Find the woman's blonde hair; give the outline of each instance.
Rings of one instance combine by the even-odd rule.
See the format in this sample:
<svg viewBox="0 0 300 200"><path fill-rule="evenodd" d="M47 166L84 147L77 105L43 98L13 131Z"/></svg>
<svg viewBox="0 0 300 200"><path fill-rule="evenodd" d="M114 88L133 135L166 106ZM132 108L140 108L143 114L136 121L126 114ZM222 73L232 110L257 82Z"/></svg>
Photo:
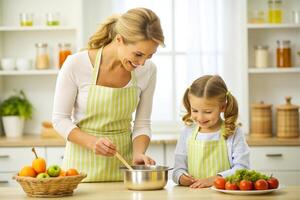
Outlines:
<svg viewBox="0 0 300 200"><path fill-rule="evenodd" d="M159 18L152 10L145 8L135 8L129 10L125 13L121 15L114 15L108 18L90 38L88 45L88 49L97 49L107 45L112 42L116 35L119 34L122 36L125 43L134 43L139 41L148 40L152 40L158 43L159 45L164 46L164 37Z"/></svg>
<svg viewBox="0 0 300 200"><path fill-rule="evenodd" d="M216 99L219 103L225 105L226 103L226 108L224 113L225 123L225 132L224 137L227 138L234 133L237 126L236 122L238 117L238 105L236 100L234 96L229 92L225 83L221 77L217 75L211 76L213 75L206 75L201 77L194 81L190 87L186 90L183 99L183 103L185 108L187 112L182 119L187 125L191 125L193 122L191 118L191 107L189 99L189 94L199 97L207 99Z"/></svg>

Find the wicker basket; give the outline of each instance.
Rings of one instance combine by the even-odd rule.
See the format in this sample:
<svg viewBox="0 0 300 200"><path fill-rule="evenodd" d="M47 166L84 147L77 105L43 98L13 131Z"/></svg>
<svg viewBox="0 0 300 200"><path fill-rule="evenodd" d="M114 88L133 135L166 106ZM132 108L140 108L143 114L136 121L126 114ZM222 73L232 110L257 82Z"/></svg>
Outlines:
<svg viewBox="0 0 300 200"><path fill-rule="evenodd" d="M276 108L277 110L276 117L277 115L277 137L282 138L294 138L299 137L299 106L291 104L291 97L286 97L286 104L277 106Z"/></svg>
<svg viewBox="0 0 300 200"><path fill-rule="evenodd" d="M13 177L22 187L28 196L33 197L59 197L68 196L72 195L74 189L76 189L78 184L86 177L86 174L81 174L79 175L71 176L57 177L41 179L36 178L19 176L17 175Z"/></svg>

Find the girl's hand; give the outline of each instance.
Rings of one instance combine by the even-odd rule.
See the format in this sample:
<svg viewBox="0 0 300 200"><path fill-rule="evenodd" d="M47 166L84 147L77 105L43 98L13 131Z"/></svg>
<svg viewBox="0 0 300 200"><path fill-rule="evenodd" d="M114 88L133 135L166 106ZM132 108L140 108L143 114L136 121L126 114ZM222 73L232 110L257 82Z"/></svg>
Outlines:
<svg viewBox="0 0 300 200"><path fill-rule="evenodd" d="M191 186L190 184L190 188L204 188L211 187L213 184L213 180L214 182L215 177L210 177L202 179L197 179Z"/></svg>
<svg viewBox="0 0 300 200"><path fill-rule="evenodd" d="M185 186L189 186L195 182L196 181L192 176L187 174L184 174L180 176L179 180L179 184Z"/></svg>
<svg viewBox="0 0 300 200"><path fill-rule="evenodd" d="M98 155L107 156L114 156L116 152L116 146L108 139L104 137L101 137L94 143L93 148L94 153Z"/></svg>
<svg viewBox="0 0 300 200"><path fill-rule="evenodd" d="M149 165L155 165L156 163L153 159L149 157L144 154L134 154L133 157L133 164L140 165L140 164Z"/></svg>

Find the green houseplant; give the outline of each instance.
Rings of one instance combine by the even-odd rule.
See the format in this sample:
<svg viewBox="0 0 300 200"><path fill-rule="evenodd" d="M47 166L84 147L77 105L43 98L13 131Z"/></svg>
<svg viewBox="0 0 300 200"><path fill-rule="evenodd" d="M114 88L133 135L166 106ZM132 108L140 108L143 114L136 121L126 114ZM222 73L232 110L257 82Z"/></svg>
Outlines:
<svg viewBox="0 0 300 200"><path fill-rule="evenodd" d="M4 100L3 101L0 105L0 115L2 116L4 131L7 137L18 137L22 135L24 127L24 121L31 118L32 116L33 111L33 107L29 100L27 98L24 92L22 90Z"/></svg>

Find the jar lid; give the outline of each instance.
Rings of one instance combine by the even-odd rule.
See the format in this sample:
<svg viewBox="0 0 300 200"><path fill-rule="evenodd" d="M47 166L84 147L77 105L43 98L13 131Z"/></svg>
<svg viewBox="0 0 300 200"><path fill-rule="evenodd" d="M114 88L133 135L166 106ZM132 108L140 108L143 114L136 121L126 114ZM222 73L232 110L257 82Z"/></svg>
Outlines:
<svg viewBox="0 0 300 200"><path fill-rule="evenodd" d="M47 47L48 46L47 43L36 43L35 46L38 47Z"/></svg>
<svg viewBox="0 0 300 200"><path fill-rule="evenodd" d="M66 47L70 48L71 47L71 43L58 43L58 46L61 47Z"/></svg>
<svg viewBox="0 0 300 200"><path fill-rule="evenodd" d="M282 0L269 0L269 3L282 3Z"/></svg>
<svg viewBox="0 0 300 200"><path fill-rule="evenodd" d="M267 49L270 48L266 45L255 45L254 48L257 49Z"/></svg>
<svg viewBox="0 0 300 200"><path fill-rule="evenodd" d="M277 44L290 44L292 42L289 40L277 40Z"/></svg>
<svg viewBox="0 0 300 200"><path fill-rule="evenodd" d="M292 97L288 96L286 98L285 96L286 104L280 105L276 107L278 110L298 110L299 108L299 106L295 105L294 106L291 102Z"/></svg>
<svg viewBox="0 0 300 200"><path fill-rule="evenodd" d="M265 104L264 101L260 101L260 103L256 103L251 105L252 109L253 108L268 109L272 107L272 104Z"/></svg>

